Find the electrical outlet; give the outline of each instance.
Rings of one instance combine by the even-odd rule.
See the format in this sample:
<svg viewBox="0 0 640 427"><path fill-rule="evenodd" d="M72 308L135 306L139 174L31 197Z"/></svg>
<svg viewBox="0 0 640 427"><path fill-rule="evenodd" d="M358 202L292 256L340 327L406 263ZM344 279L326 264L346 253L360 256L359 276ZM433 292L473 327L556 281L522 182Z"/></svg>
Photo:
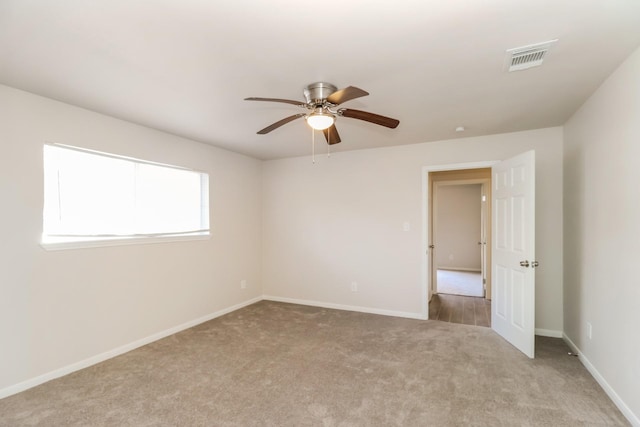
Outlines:
<svg viewBox="0 0 640 427"><path fill-rule="evenodd" d="M244 279L240 281L240 288L242 289L246 289L247 285L247 280Z"/></svg>
<svg viewBox="0 0 640 427"><path fill-rule="evenodd" d="M411 226L409 221L405 221L403 224L403 231L405 231L406 232L411 230Z"/></svg>
<svg viewBox="0 0 640 427"><path fill-rule="evenodd" d="M351 292L358 292L358 283L354 281L350 283L352 284L351 285L350 288Z"/></svg>
<svg viewBox="0 0 640 427"><path fill-rule="evenodd" d="M588 339L592 339L592 324L589 322L586 323L587 329L587 335Z"/></svg>

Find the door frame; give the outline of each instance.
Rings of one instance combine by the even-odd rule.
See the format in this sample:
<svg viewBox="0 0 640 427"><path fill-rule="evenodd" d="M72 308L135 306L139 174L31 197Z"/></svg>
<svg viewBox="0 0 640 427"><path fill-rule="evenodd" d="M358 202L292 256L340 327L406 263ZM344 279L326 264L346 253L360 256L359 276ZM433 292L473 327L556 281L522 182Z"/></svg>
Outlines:
<svg viewBox="0 0 640 427"><path fill-rule="evenodd" d="M422 312L421 318L428 319L429 303L431 296L430 280L429 275L432 267L429 262L430 254L428 246L430 237L429 228L431 221L429 213L429 205L430 189L429 172L435 172L484 168L489 168L501 162L499 160L489 161L432 165L422 167L422 260L421 264L422 290Z"/></svg>

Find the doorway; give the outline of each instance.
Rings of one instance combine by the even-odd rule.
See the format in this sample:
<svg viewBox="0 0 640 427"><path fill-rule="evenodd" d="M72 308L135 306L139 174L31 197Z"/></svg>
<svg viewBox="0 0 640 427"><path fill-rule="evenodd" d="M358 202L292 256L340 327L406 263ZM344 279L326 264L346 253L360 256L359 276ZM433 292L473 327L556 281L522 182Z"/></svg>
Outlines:
<svg viewBox="0 0 640 427"><path fill-rule="evenodd" d="M491 219L491 168L477 168L431 172L428 173L429 196L429 263L430 267L429 308L429 319L489 327L491 322L490 237Z"/></svg>
<svg viewBox="0 0 640 427"><path fill-rule="evenodd" d="M434 317L429 311L429 304L434 294L433 283L437 280L433 257L435 246L433 242L432 199L435 172L445 172L451 175L443 179L468 179L470 171L475 169L490 168L486 208L486 218L491 220L487 223L491 230L487 230L483 264L486 276L485 299L491 301L491 328L506 340L530 358L534 358L535 346L535 268L540 265L535 259L535 151L531 150L503 160L460 164L448 164L422 167L423 198L422 307L422 316L425 320Z"/></svg>

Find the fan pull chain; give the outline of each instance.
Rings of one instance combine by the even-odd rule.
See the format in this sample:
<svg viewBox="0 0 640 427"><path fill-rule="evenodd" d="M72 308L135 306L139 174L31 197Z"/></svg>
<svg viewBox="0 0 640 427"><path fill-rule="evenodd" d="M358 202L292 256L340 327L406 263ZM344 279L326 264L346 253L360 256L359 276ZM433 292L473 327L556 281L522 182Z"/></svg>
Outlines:
<svg viewBox="0 0 640 427"><path fill-rule="evenodd" d="M312 163L315 164L315 131L312 127Z"/></svg>

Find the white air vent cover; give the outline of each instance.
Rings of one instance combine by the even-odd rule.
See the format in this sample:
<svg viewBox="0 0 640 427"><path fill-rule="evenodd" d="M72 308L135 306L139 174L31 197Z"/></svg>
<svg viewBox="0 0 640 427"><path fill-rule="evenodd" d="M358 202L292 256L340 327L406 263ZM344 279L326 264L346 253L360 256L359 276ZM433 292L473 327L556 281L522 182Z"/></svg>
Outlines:
<svg viewBox="0 0 640 427"><path fill-rule="evenodd" d="M555 42L557 42L557 38L549 41L507 50L507 66L509 72L523 70L541 65L547 53Z"/></svg>

